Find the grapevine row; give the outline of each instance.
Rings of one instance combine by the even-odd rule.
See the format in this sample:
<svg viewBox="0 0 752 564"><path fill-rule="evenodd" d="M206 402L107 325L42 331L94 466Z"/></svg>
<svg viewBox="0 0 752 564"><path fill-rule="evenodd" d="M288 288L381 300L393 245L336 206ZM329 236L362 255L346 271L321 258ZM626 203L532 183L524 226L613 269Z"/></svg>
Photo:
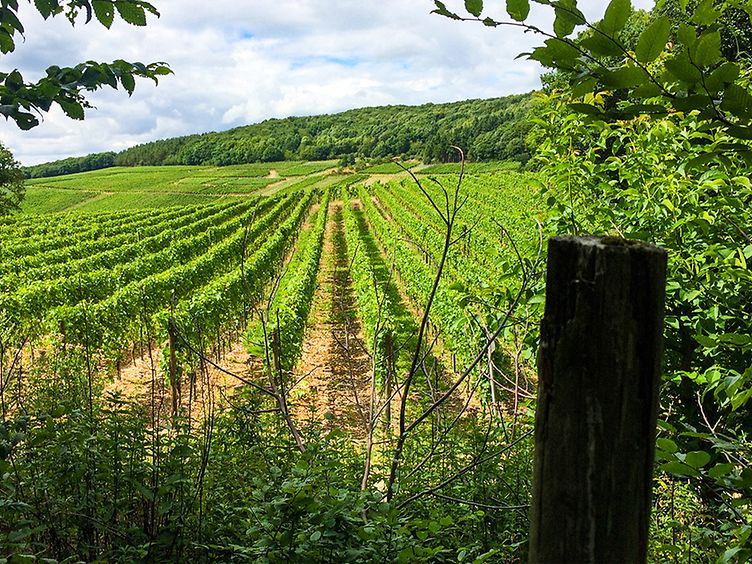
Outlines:
<svg viewBox="0 0 752 564"><path fill-rule="evenodd" d="M286 252L295 242L296 236L311 204L314 194L312 190L299 198L294 210L283 223L267 225L263 232L267 236L259 247L248 256L233 270L213 280L190 298L179 303L174 309L162 311L157 322L164 335L170 318L174 319L175 324L185 338L204 350L206 340L215 338L227 329L228 324L244 317L250 305L258 300L264 288L272 279L282 265Z"/></svg>
<svg viewBox="0 0 752 564"><path fill-rule="evenodd" d="M62 306L52 311L50 317L58 323L65 324L67 340L118 353L122 347L122 343L129 342L133 336L139 334L144 324L174 299L179 300L236 266L246 244L252 249L262 237L266 236L289 214L293 198L285 198L275 206L273 210L254 222L247 232L240 230L227 239L210 248L208 252L189 262L124 286L104 301L94 304L84 301L72 306Z"/></svg>
<svg viewBox="0 0 752 564"><path fill-rule="evenodd" d="M188 225L174 232L166 230L162 233L164 241L170 244L160 251L150 254L141 255L129 262L119 264L115 267L105 268L88 272L79 272L70 276L27 284L13 295L19 311L24 311L27 317L38 318L54 307L65 305L74 305L82 300L99 301L106 298L120 288L130 283L189 261L208 251L212 245L220 243L248 222L256 209L234 216L217 224L217 219L224 219L215 215Z"/></svg>
<svg viewBox="0 0 752 564"><path fill-rule="evenodd" d="M300 236L295 254L290 261L287 271L281 280L279 288L273 300L267 333L276 332L280 340L280 362L284 371L291 371L301 354L306 323L313 299L327 220L330 192L327 190L321 200L319 209L313 218L314 226ZM259 326L255 325L248 331L246 340L250 342L263 342L263 336L259 336Z"/></svg>

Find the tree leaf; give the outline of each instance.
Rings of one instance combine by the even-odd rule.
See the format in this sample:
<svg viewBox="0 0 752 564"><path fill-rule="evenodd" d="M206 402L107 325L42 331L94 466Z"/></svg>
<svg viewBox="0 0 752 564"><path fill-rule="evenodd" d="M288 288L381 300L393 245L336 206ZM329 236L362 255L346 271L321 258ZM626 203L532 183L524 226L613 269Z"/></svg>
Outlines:
<svg viewBox="0 0 752 564"><path fill-rule="evenodd" d="M603 116L603 112L596 106L590 104L582 103L572 103L567 105L572 111L593 117L599 117Z"/></svg>
<svg viewBox="0 0 752 564"><path fill-rule="evenodd" d="M529 14L530 9L529 0L506 0L506 10L509 16L514 20L520 22L524 21Z"/></svg>
<svg viewBox="0 0 752 564"><path fill-rule="evenodd" d="M710 462L711 458L710 454L704 451L694 451L687 453L684 462L694 468L699 469L703 467Z"/></svg>
<svg viewBox="0 0 752 564"><path fill-rule="evenodd" d="M567 68L572 68L581 53L566 40L552 38L546 40L543 47L536 48L530 56L531 59L539 61L543 65L548 67Z"/></svg>
<svg viewBox="0 0 752 564"><path fill-rule="evenodd" d="M137 26L146 26L146 20L145 11L143 7L132 1L124 0L116 0L115 6L121 18L129 24Z"/></svg>
<svg viewBox="0 0 752 564"><path fill-rule="evenodd" d="M596 32L593 32L586 36L580 41L580 45L596 55L611 56L623 56L624 54L619 42L615 41L608 37Z"/></svg>
<svg viewBox="0 0 752 564"><path fill-rule="evenodd" d="M636 48L635 53L637 60L644 63L651 62L657 58L663 51L667 45L670 34L671 27L669 19L664 16L659 17L644 30L640 36Z"/></svg>
<svg viewBox="0 0 752 564"><path fill-rule="evenodd" d="M669 439L663 438L657 438L656 441L656 446L661 450L667 453L671 454L677 452L678 448L675 442Z"/></svg>
<svg viewBox="0 0 752 564"><path fill-rule="evenodd" d="M730 84L734 82L739 76L740 72L740 68L737 64L729 62L725 62L713 71L706 79L705 83L706 87L711 94L714 94L723 90Z"/></svg>
<svg viewBox="0 0 752 564"><path fill-rule="evenodd" d="M458 20L460 19L459 15L453 12L449 11L444 3L439 0L435 0L436 9L431 12L451 19Z"/></svg>
<svg viewBox="0 0 752 564"><path fill-rule="evenodd" d="M691 18L692 22L702 26L708 26L714 23L718 19L721 14L722 13L714 8L714 0L703 0L697 5Z"/></svg>
<svg viewBox="0 0 752 564"><path fill-rule="evenodd" d="M39 125L39 119L31 113L18 111L12 115L12 117L20 129L26 131L30 129Z"/></svg>
<svg viewBox="0 0 752 564"><path fill-rule="evenodd" d="M747 118L752 117L752 96L747 89L737 84L731 84L725 89L721 108L731 113L738 117Z"/></svg>
<svg viewBox="0 0 752 564"><path fill-rule="evenodd" d="M681 97L677 97L673 99L672 103L675 109L686 113L697 110L697 111L701 111L711 105L712 101L709 97L704 95L695 94L689 96Z"/></svg>
<svg viewBox="0 0 752 564"><path fill-rule="evenodd" d="M662 94L661 88L653 82L646 82L636 88L632 91L632 95L637 98L652 98L658 96Z"/></svg>
<svg viewBox="0 0 752 564"><path fill-rule="evenodd" d="M58 99L57 102L61 107L65 114L69 117L76 120L84 120L84 111L83 107L80 103L73 101Z"/></svg>
<svg viewBox="0 0 752 564"><path fill-rule="evenodd" d="M699 476L699 472L694 468L688 465L678 461L672 461L662 465L659 467L662 471L676 475L681 476L691 476L695 477Z"/></svg>
<svg viewBox="0 0 752 564"><path fill-rule="evenodd" d="M746 126L741 126L734 125L726 127L726 130L729 135L738 139L752 140L752 127Z"/></svg>
<svg viewBox="0 0 752 564"><path fill-rule="evenodd" d="M665 67L670 74L678 80L693 85L700 81L701 77L701 73L691 62L686 51L684 51L666 62Z"/></svg>
<svg viewBox="0 0 752 564"><path fill-rule="evenodd" d="M109 29L114 21L114 17L115 9L111 1L103 0L93 0L92 5L97 20L105 27Z"/></svg>
<svg viewBox="0 0 752 564"><path fill-rule="evenodd" d="M9 27L16 31L20 33L24 33L24 28L20 21L16 15L13 11L7 8L0 8L0 22L2 23L3 27L7 29Z"/></svg>
<svg viewBox="0 0 752 564"><path fill-rule="evenodd" d="M718 478L727 475L733 471L735 467L733 463L721 463L717 464L708 470L708 475L712 478Z"/></svg>
<svg viewBox="0 0 752 564"><path fill-rule="evenodd" d="M58 13L61 9L58 3L53 0L34 0L34 4L37 10L42 16L45 20L54 15Z"/></svg>
<svg viewBox="0 0 752 564"><path fill-rule="evenodd" d="M482 12L483 8L483 0L465 0L465 9L471 14L476 17L479 17Z"/></svg>
<svg viewBox="0 0 752 564"><path fill-rule="evenodd" d="M132 74L128 73L124 73L119 77L121 83L123 87L131 96L134 91L135 87L135 80Z"/></svg>
<svg viewBox="0 0 752 564"><path fill-rule="evenodd" d="M6 54L12 52L15 48L15 42L13 38L7 30L3 28L0 28L0 52Z"/></svg>
<svg viewBox="0 0 752 564"><path fill-rule="evenodd" d="M697 36L696 29L692 26L685 23L681 23L676 33L680 43L681 43L688 48L690 48L694 45L697 40Z"/></svg>
<svg viewBox="0 0 752 564"><path fill-rule="evenodd" d="M690 57L693 63L699 67L706 67L714 65L721 59L721 36L719 31L703 33L698 40L690 49Z"/></svg>
<svg viewBox="0 0 752 564"><path fill-rule="evenodd" d="M597 26L598 29L614 38L624 27L632 11L631 0L611 0L606 10L603 18Z"/></svg>
<svg viewBox="0 0 752 564"><path fill-rule="evenodd" d="M571 85L571 90L573 97L580 97L595 90L597 84L597 80L593 77L584 77L580 79L575 83Z"/></svg>
<svg viewBox="0 0 752 564"><path fill-rule="evenodd" d="M565 37L571 34L577 25L582 25L586 22L584 16L577 6L576 0L559 0L554 6L555 11L554 30L557 37Z"/></svg>
<svg viewBox="0 0 752 564"><path fill-rule="evenodd" d="M633 66L625 66L612 71L604 72L601 76L602 82L607 86L615 88L630 88L638 85L647 80L647 74L642 68Z"/></svg>

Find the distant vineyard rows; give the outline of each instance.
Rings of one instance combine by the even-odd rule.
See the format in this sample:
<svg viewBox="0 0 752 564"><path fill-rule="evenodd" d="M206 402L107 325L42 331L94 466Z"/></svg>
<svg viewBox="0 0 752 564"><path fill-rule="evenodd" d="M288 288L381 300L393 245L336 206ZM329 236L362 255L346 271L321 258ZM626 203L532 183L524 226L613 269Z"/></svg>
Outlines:
<svg viewBox="0 0 752 564"><path fill-rule="evenodd" d="M416 332L414 311L426 306L444 236L441 219L410 178L366 185L353 177L329 188L288 191L268 197L253 197L202 205L114 212L62 214L49 221L42 215L17 216L0 224L3 245L0 251L0 314L28 339L90 348L112 363L124 360L137 344L166 342L171 322L178 328L187 345L204 351L225 334L243 331L271 281L283 273L274 298L270 329L282 335L282 358L286 369L291 369L300 354L317 275L330 201L341 200L343 224L359 315L363 323L367 345L376 358L384 358L385 336L407 340ZM538 204L532 176L506 172L504 176L481 174L466 176L463 192L469 196L455 227L456 242L446 265L446 276L438 288L431 316L432 330L442 339L448 351L463 363L470 360L503 300L518 281L509 278L510 266L517 259L499 226L528 254L536 243L534 219ZM441 201L437 182L424 177L428 192ZM453 183L457 178L447 175L438 181Z"/></svg>

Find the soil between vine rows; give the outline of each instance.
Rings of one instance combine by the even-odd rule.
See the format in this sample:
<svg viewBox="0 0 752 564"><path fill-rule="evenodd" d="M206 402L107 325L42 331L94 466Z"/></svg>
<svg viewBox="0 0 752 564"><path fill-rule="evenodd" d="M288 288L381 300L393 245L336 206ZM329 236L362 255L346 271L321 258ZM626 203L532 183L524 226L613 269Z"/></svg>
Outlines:
<svg viewBox="0 0 752 564"><path fill-rule="evenodd" d="M356 316L357 306L349 273L348 251L345 243L341 201L333 201L330 205L316 287L303 345L302 357L295 370L295 379L302 379L292 401L296 418L302 421L309 419L324 420L327 426L351 431L355 436L362 436L365 428L363 419L367 406L370 359L365 347L362 329Z"/></svg>

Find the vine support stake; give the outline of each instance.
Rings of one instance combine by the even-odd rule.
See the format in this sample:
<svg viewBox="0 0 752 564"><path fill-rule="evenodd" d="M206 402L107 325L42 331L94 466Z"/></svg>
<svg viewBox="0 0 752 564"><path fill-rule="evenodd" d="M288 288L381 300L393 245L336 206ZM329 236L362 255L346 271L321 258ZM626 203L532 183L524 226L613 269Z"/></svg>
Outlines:
<svg viewBox="0 0 752 564"><path fill-rule="evenodd" d="M607 237L556 237L549 240L545 314L542 322L535 438L535 462L529 562L646 562L661 356L667 253L658 247Z"/></svg>
<svg viewBox="0 0 752 564"><path fill-rule="evenodd" d="M172 396L172 413L173 417L177 417L179 413L180 401L180 386L178 372L176 351L177 353L177 329L173 318L171 317L168 322L169 352L169 373Z"/></svg>

